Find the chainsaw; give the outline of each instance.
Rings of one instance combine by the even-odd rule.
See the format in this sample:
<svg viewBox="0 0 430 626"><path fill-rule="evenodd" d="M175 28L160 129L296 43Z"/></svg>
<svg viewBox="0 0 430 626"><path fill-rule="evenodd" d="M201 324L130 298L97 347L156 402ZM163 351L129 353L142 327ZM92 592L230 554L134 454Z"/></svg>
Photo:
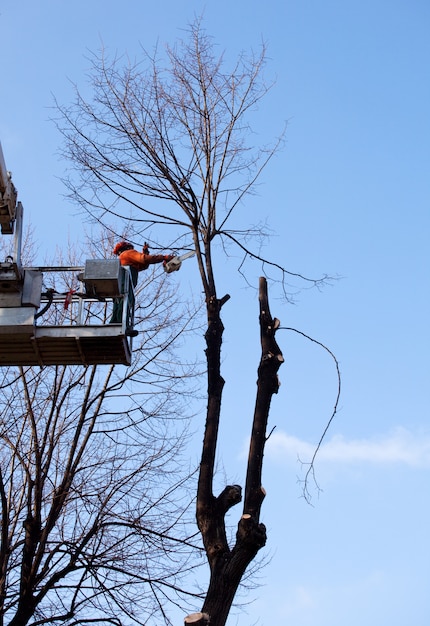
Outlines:
<svg viewBox="0 0 430 626"><path fill-rule="evenodd" d="M180 256L175 256L169 261L164 264L164 271L167 273L171 273L179 270L181 266L183 261L195 255L195 251L190 251Z"/></svg>

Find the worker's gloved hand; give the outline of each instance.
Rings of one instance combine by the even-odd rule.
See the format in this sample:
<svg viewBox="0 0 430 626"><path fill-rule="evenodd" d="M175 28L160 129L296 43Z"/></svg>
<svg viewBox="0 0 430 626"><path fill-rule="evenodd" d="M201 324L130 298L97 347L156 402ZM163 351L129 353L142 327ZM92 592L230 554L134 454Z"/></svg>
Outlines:
<svg viewBox="0 0 430 626"><path fill-rule="evenodd" d="M149 247L147 243L145 241L145 243L142 250L143 254L148 255L149 253Z"/></svg>
<svg viewBox="0 0 430 626"><path fill-rule="evenodd" d="M165 255L164 258L164 263L165 263L173 259L175 255Z"/></svg>

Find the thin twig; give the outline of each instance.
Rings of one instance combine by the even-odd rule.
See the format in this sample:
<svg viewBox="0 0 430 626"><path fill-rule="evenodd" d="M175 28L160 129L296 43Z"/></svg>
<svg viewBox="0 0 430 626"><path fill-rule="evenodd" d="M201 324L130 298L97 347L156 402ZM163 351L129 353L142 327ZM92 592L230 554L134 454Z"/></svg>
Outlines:
<svg viewBox="0 0 430 626"><path fill-rule="evenodd" d="M277 330L285 330L294 332L317 344L329 353L335 364L337 374L338 384L336 399L332 413L326 425L314 451L303 482L303 495L306 501L310 504L311 496L308 487L309 478L312 476L314 482L319 492L320 488L315 477L315 460L330 427L338 410L339 401L341 392L341 377L339 365L337 358L327 346L303 332L291 327L281 327Z"/></svg>

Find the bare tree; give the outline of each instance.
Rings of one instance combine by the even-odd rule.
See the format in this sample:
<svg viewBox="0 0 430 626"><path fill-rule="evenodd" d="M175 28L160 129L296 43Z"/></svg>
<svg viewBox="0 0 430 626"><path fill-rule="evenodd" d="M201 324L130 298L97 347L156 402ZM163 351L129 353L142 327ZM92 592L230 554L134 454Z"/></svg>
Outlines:
<svg viewBox="0 0 430 626"><path fill-rule="evenodd" d="M173 606L191 595L183 589L182 578L195 563L196 547L188 535L189 504L193 500L186 482L191 473L185 454L188 424L186 380L193 374L193 366L180 363L174 348L175 342L191 325L162 273L147 275L140 286L147 286L146 297L137 311L141 329L131 367L115 366L19 368L2 368L0 372L0 624L19 626L49 623L157 624L168 623L168 599ZM64 292L69 287L58 275L56 282L45 286ZM71 313L52 309L45 314L56 318Z"/></svg>
<svg viewBox="0 0 430 626"><path fill-rule="evenodd" d="M253 188L262 171L282 143L284 133L269 147L255 148L248 119L270 87L263 78L266 54L264 44L258 54L241 55L229 71L222 55L218 56L213 42L197 19L190 27L187 38L166 49L164 55L143 53L143 64L119 58L110 59L104 51L92 58L92 98L88 100L78 88L73 106L64 107L57 103L57 125L64 138L64 156L71 161L70 175L66 182L71 196L92 218L101 221L118 218L118 233L128 223L139 239L149 239L155 246L162 240L173 249L195 249L206 309L207 412L197 490L196 516L210 570L210 581L201 610L188 616L185 622L224 626L238 587L249 564L266 541L266 531L260 520L260 510L264 496L261 474L267 422L272 395L278 391L277 370L284 359L274 337L280 323L270 315L266 277L260 280L260 321L262 352L258 373L258 386L242 512L238 521L236 537L231 545L227 537L225 517L228 510L243 499L240 485L227 485L217 496L214 492L214 469L224 381L221 372L221 351L223 331L221 309L231 296L217 293L216 270L220 252L234 245L241 255L238 270L245 275L245 262L252 260L260 261L263 274L278 282L287 298L291 287L289 283L319 285L328 277L312 279L288 271L272 259L262 256L261 244L268 234L264 226L237 223L236 210Z"/></svg>

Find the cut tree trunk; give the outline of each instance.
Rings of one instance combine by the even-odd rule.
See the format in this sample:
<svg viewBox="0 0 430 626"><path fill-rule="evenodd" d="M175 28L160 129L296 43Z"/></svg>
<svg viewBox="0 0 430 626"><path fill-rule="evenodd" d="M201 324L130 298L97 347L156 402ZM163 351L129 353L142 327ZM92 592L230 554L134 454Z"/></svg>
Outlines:
<svg viewBox="0 0 430 626"><path fill-rule="evenodd" d="M284 359L274 337L280 321L271 317L268 300L267 281L260 277L259 289L261 356L258 372L257 392L248 461L243 512L238 524L235 543L231 548L228 542L225 524L226 512L241 500L241 488L237 485L228 485L218 497L213 494L214 467L221 406L221 399L224 382L220 373L222 336L223 328L220 316L221 307L224 301L211 300L208 304L208 328L205 336L207 345L206 353L208 370L208 404L197 495L197 521L202 537L210 569L210 581L201 613L196 613L185 618L185 623L206 624L213 626L225 626L232 605L239 585L248 566L266 542L266 528L260 521L260 512L265 493L262 483L262 466L268 419L272 395L278 392L279 384L277 372Z"/></svg>

